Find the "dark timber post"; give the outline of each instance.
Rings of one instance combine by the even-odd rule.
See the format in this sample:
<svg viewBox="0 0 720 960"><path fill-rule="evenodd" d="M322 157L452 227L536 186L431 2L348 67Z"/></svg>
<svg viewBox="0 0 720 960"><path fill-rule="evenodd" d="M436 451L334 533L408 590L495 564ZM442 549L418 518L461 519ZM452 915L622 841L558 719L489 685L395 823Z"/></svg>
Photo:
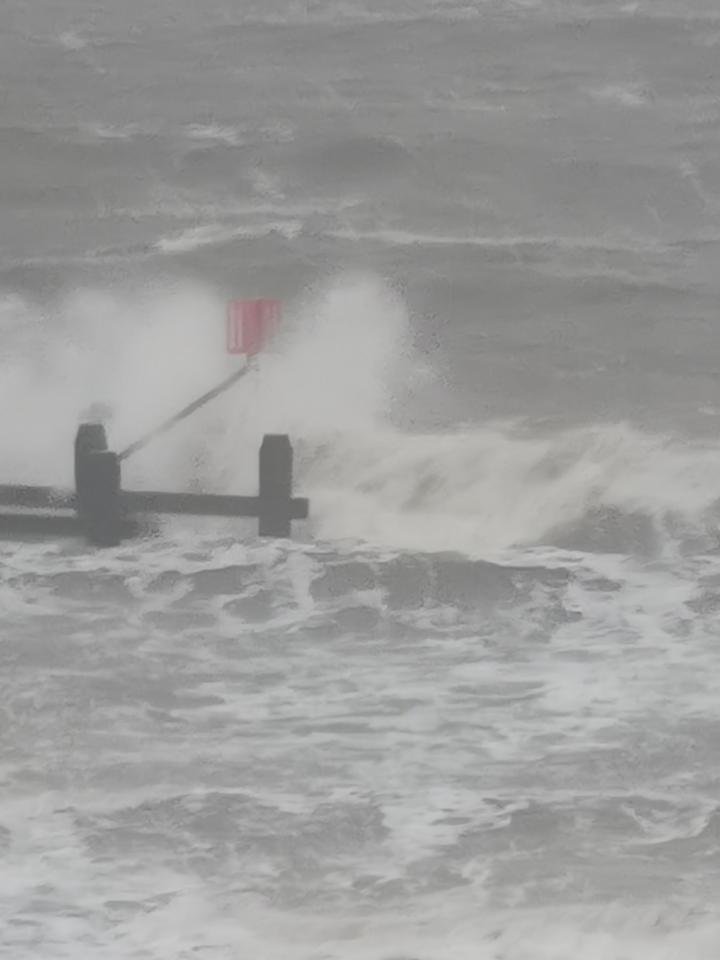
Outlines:
<svg viewBox="0 0 720 960"><path fill-rule="evenodd" d="M107 440L103 425L98 423L86 423L79 426L75 441L75 462L76 508L78 516L88 539L97 546L115 546L122 538L122 519L120 468L118 454L107 450Z"/></svg>
<svg viewBox="0 0 720 960"><path fill-rule="evenodd" d="M264 537L289 538L291 533L291 513L293 453L288 435L265 435L260 449L259 460L259 536Z"/></svg>
<svg viewBox="0 0 720 960"><path fill-rule="evenodd" d="M99 422L86 422L79 425L76 435L74 448L75 478L76 489L81 497L81 488L84 482L83 469L83 461L91 451L104 451L108 450L106 432L103 424Z"/></svg>

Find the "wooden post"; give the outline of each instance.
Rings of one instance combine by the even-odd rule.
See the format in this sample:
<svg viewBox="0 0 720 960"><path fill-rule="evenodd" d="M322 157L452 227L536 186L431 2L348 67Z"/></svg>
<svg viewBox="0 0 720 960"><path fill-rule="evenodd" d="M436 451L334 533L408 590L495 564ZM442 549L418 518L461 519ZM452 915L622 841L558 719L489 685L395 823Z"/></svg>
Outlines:
<svg viewBox="0 0 720 960"><path fill-rule="evenodd" d="M259 460L259 525L258 532L261 537L271 537L288 538L291 534L291 511L293 458L293 452L288 435L265 435L260 449Z"/></svg>
<svg viewBox="0 0 720 960"><path fill-rule="evenodd" d="M76 435L74 449L75 485L79 500L83 499L85 481L84 464L88 454L93 451L104 451L108 450L106 432L103 424L98 422L86 422L79 425Z"/></svg>
<svg viewBox="0 0 720 960"><path fill-rule="evenodd" d="M75 450L76 511L87 539L97 546L114 546L122 540L123 520L121 498L121 478L118 454L107 450L107 440L103 424L88 423L81 424L76 435Z"/></svg>

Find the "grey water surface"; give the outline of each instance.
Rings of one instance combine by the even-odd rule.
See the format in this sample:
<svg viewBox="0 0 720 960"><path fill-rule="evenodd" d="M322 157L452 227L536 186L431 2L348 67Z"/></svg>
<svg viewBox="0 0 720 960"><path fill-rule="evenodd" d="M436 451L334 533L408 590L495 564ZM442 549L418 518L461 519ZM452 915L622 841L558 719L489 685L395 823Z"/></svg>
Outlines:
<svg viewBox="0 0 720 960"><path fill-rule="evenodd" d="M305 0L3 1L0 24L0 482L67 483L74 426L90 402L110 402L112 440L121 448L227 373L222 316L227 298L267 296L283 300L283 334L252 380L127 466L129 484L251 494L262 430L289 430L296 444L297 491L310 497L312 516L290 542L258 541L251 523L167 523L156 536L101 552L76 543L0 543L0 957L82 960L715 960L720 955L719 548L720 441L720 11L708 0Z"/></svg>

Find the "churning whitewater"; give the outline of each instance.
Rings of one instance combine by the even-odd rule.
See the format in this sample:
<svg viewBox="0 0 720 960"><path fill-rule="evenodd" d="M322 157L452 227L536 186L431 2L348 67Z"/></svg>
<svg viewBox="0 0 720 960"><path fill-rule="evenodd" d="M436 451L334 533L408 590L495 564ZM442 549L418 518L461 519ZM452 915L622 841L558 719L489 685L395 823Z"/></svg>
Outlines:
<svg viewBox="0 0 720 960"><path fill-rule="evenodd" d="M234 296L282 299L280 332L250 375L123 465L125 488L254 495L262 434L289 432L295 448L295 492L310 499L311 519L294 525L292 541L258 540L252 521L171 519L119 547L93 550L74 540L0 541L0 959L36 960L717 960L720 949L718 606L720 583L719 97L717 12L708 0L483 2L347 0L125 4L7 0L0 17L0 482L72 486L74 431L93 405L106 405L110 446L121 451L242 364L225 350L225 304Z"/></svg>

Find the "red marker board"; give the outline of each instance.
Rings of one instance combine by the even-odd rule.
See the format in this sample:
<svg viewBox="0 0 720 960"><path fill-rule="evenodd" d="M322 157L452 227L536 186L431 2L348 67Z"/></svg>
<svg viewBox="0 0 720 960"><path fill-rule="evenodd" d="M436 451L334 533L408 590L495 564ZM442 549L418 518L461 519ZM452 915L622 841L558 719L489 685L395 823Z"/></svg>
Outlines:
<svg viewBox="0 0 720 960"><path fill-rule="evenodd" d="M280 317L280 301L264 298L251 300L238 299L229 302L227 312L227 351L232 354L244 354L250 357L262 351L274 333Z"/></svg>

